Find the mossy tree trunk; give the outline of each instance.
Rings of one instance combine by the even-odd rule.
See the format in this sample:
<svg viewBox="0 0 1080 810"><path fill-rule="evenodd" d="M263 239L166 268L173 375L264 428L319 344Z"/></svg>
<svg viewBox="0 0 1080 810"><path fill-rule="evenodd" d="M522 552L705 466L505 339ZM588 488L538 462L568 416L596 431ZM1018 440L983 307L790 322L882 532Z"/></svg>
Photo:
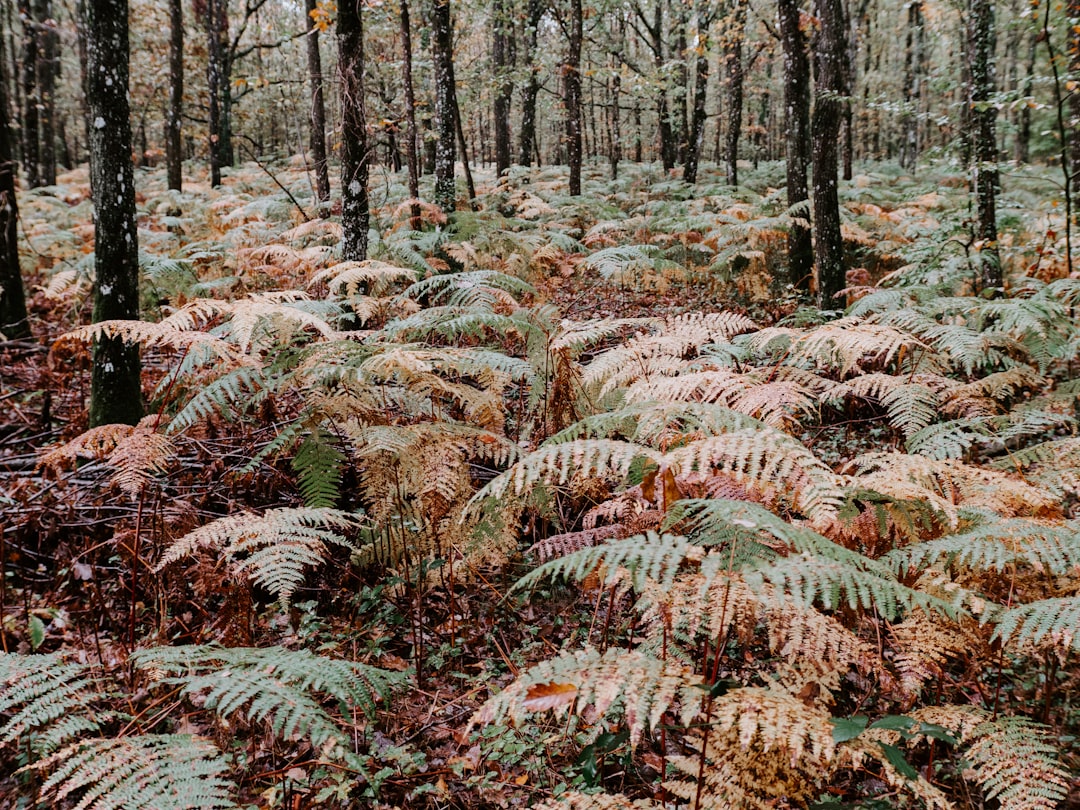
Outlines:
<svg viewBox="0 0 1080 810"><path fill-rule="evenodd" d="M786 168L787 202L789 208L809 202L808 167L810 159L810 71L806 36L800 24L800 12L798 0L778 0L779 28L784 54L784 94L786 137ZM801 291L809 291L813 272L813 255L811 229L800 222L793 222L788 234L789 278ZM808 208L797 217L804 222L810 221Z"/></svg>
<svg viewBox="0 0 1080 810"><path fill-rule="evenodd" d="M132 138L128 97L129 71L128 0L88 0L84 6L88 64L86 82L90 124L91 181L95 215L95 275L93 321L138 319L139 272L133 163L131 157ZM135 424L142 417L139 346L129 345L119 339L106 337L95 342L92 360L90 426L114 423Z"/></svg>
<svg viewBox="0 0 1080 810"><path fill-rule="evenodd" d="M316 197L321 204L330 200L330 186L326 146L324 88L319 40L319 29L312 14L316 9L316 0L306 0L307 60L311 96L310 119L310 135L309 142L316 179Z"/></svg>
<svg viewBox="0 0 1080 810"><path fill-rule="evenodd" d="M182 190L182 143L183 71L184 67L183 50L184 39L183 16L183 0L169 0L170 24L169 81L169 102L166 114L166 129L165 136L167 175L168 188L178 191Z"/></svg>
<svg viewBox="0 0 1080 810"><path fill-rule="evenodd" d="M992 100L995 89L994 53L995 47L994 8L991 0L970 0L968 11L968 44L970 80L968 88L969 107L973 125L973 173L977 212L977 239L982 289L992 291L999 290L1004 285L997 243L996 198L998 182L996 130L997 109Z"/></svg>
<svg viewBox="0 0 1080 810"><path fill-rule="evenodd" d="M436 141L435 143L435 178L434 203L448 213L452 213L456 206L456 192L454 178L456 124L454 110L454 80L452 58L452 32L449 0L435 0L432 10L432 20L433 34L432 39L434 78Z"/></svg>
<svg viewBox="0 0 1080 810"><path fill-rule="evenodd" d="M580 67L583 36L583 10L581 0L571 0L568 33L568 46L566 58L563 65L564 99L566 107L566 131L569 171L569 193L572 197L581 195L582 148L582 79Z"/></svg>
<svg viewBox="0 0 1080 810"><path fill-rule="evenodd" d="M31 337L18 253L17 234L18 213L16 195L16 165L14 159L14 145L10 127L7 68L6 59L0 59L0 333L6 339L21 339Z"/></svg>

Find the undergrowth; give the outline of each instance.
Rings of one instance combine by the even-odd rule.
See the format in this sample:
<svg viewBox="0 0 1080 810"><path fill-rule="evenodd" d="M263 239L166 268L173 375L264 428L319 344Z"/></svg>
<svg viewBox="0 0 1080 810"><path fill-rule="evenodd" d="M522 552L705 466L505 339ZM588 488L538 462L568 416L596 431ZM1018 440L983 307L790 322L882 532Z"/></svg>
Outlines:
<svg viewBox="0 0 1080 810"><path fill-rule="evenodd" d="M0 463L6 467L0 730L4 800L105 807L358 806L730 807L885 806L1056 808L1076 792L1076 652L1080 644L1080 526L1072 514L1078 495L1076 279L1064 278L1053 210L1022 209L1001 247L1010 282L1003 298L977 296L966 195L937 170L917 179L870 167L844 191L850 290L832 312L804 307L785 275L787 213L765 167L736 191L708 170L695 194L647 165L625 170L615 183L589 176L585 198L567 198L563 173L552 168L482 186L475 211L424 211L424 229L410 231L401 178L387 177L367 262L339 261L340 224L314 218L303 173L280 168L303 213L254 168L237 169L219 191L192 181L184 194L164 191L159 174L140 176L143 321L86 324L92 249L85 172L21 201L37 333L48 353L13 346L4 380L20 416L5 428ZM106 334L142 345L148 417L135 426L84 427L90 342Z"/></svg>

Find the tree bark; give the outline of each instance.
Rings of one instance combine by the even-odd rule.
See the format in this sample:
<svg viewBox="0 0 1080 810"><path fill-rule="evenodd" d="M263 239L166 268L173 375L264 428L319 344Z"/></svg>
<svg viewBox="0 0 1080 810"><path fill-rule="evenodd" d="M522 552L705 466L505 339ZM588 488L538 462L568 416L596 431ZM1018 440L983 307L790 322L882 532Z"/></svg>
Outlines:
<svg viewBox="0 0 1080 810"><path fill-rule="evenodd" d="M513 29L509 9L505 0L495 0L492 7L493 21L493 42L492 55L496 74L495 79L497 83L493 106L493 118L496 172L499 177L509 170L511 163L511 142L510 119L513 85L511 74L514 61L512 33Z"/></svg>
<svg viewBox="0 0 1080 810"><path fill-rule="evenodd" d="M6 59L0 59L0 335L7 339L22 339L31 337L18 251L17 232L18 214L16 192L16 165L14 159L14 145L9 123L10 113Z"/></svg>
<svg viewBox="0 0 1080 810"><path fill-rule="evenodd" d="M166 118L166 158L168 187L178 191L182 190L182 124L184 63L183 52L184 37L183 8L183 0L169 0L170 24L169 85L169 101Z"/></svg>
<svg viewBox="0 0 1080 810"><path fill-rule="evenodd" d="M330 200L330 184L326 149L324 87L319 40L319 30L313 15L317 8L316 0L306 0L307 60L311 96L309 144L316 181L316 197L321 204Z"/></svg>
<svg viewBox="0 0 1080 810"><path fill-rule="evenodd" d="M837 304L836 296L845 286L845 272L838 193L838 138L845 113L845 98L848 52L846 40L847 28L844 18L842 0L815 0L815 16L820 20L820 28L814 39L815 95L812 121L813 155L813 218L814 240L817 263L819 306L830 309Z"/></svg>
<svg viewBox="0 0 1080 810"><path fill-rule="evenodd" d="M40 176L39 123L39 93L37 71L38 61L38 46L37 27L30 0L18 0L18 8L23 30L21 62L21 83L23 100L22 139L22 161L27 183L30 188L39 187L42 183Z"/></svg>
<svg viewBox="0 0 1080 810"><path fill-rule="evenodd" d="M1071 121L1072 189L1080 189L1080 88L1076 88L1070 95L1070 111ZM1069 0L1069 16L1073 20L1073 24L1068 42L1070 71L1073 78L1080 77L1080 0ZM1080 205L1074 215L1080 226Z"/></svg>
<svg viewBox="0 0 1080 810"><path fill-rule="evenodd" d="M621 64L617 63L611 79L610 88L610 110L609 114L610 128L610 143L609 160L611 179L614 180L618 178L619 164L622 158L622 135L620 109L621 81Z"/></svg>
<svg viewBox="0 0 1080 810"><path fill-rule="evenodd" d="M779 26L784 54L784 97L786 133L786 166L787 202L789 209L802 204L806 209L798 213L797 220L809 221L808 167L810 156L810 71L806 38L800 26L800 13L798 0L778 0ZM798 289L808 293L813 273L813 252L810 228L794 220L788 234L789 278Z"/></svg>
<svg viewBox="0 0 1080 810"><path fill-rule="evenodd" d="M904 96L904 109L901 130L902 142L900 152L900 165L905 168L914 169L919 155L918 128L922 88L922 66L923 36L924 30L921 0L911 0L908 7L908 16L906 34Z"/></svg>
<svg viewBox="0 0 1080 810"><path fill-rule="evenodd" d="M56 22L52 17L51 0L34 0L35 24L38 42L37 55L38 59L37 72L39 99L40 152L39 181L46 186L56 185L56 110L55 99L56 81L59 75L59 37Z"/></svg>
<svg viewBox="0 0 1080 810"><path fill-rule="evenodd" d="M408 182L409 194L412 201L410 208L410 227L414 230L419 230L421 226L421 212L419 202L419 163L415 96L413 82L411 28L408 0L400 0L400 22L402 37L404 75L403 77L405 100L406 124L406 142L405 147L408 172Z"/></svg>
<svg viewBox="0 0 1080 810"><path fill-rule="evenodd" d="M566 59L563 65L563 78L565 94L566 116L566 131L569 171L569 192L571 196L581 196L582 144L582 80L580 68L583 33L583 15L582 0L571 0L570 7L568 46Z"/></svg>
<svg viewBox="0 0 1080 810"><path fill-rule="evenodd" d="M1026 71L1020 91L1021 101L1017 124L1017 132L1014 144L1014 156L1018 163L1024 164L1029 162L1030 156L1031 121L1031 107L1027 100L1032 96L1037 48L1037 35L1036 31L1031 31L1028 40L1028 57L1026 65ZM1080 100L1080 94L1074 93L1072 97L1074 101ZM1073 132L1080 123L1080 117L1073 124Z"/></svg>
<svg viewBox="0 0 1080 810"><path fill-rule="evenodd" d="M683 177L685 182L692 185L696 184L700 158L703 146L705 125L707 118L708 54L709 46L709 25L699 7L697 14L697 33L698 41L696 49L694 99L689 138Z"/></svg>
<svg viewBox="0 0 1080 810"><path fill-rule="evenodd" d="M341 178L342 193L343 261L361 261L367 258L369 221L370 217L368 193L369 158L364 91L364 50L362 0L344 0L339 7L337 21L337 35L339 58L340 103L342 118Z"/></svg>
<svg viewBox="0 0 1080 810"><path fill-rule="evenodd" d="M129 71L128 0L90 0L85 4L87 52L87 96L90 120L91 187L95 214L95 273L93 321L139 318L139 272L133 164L131 154L132 138L128 97ZM116 337L104 337L94 344L91 378L90 426L114 423L135 424L142 416L139 345L128 345Z"/></svg>
<svg viewBox="0 0 1080 810"><path fill-rule="evenodd" d="M221 185L221 169L226 163L224 135L226 123L223 93L228 91L227 85L226 56L228 45L228 33L227 0L207 0L205 21L207 36L208 129L211 181L213 188Z"/></svg>
<svg viewBox="0 0 1080 810"><path fill-rule="evenodd" d="M741 132L744 80L743 49L745 34L746 3L739 0L726 23L728 29L725 33L724 52L727 91L725 155L726 171L726 180L729 185L738 185L738 148Z"/></svg>
<svg viewBox="0 0 1080 810"><path fill-rule="evenodd" d="M527 61L530 74L523 87L522 100L522 116L518 158L518 164L525 166L531 165L536 141L536 105L539 88L539 67L536 63L536 53L538 37L537 31L543 12L542 0L529 0L526 34Z"/></svg>
<svg viewBox="0 0 1080 810"><path fill-rule="evenodd" d="M991 100L995 90L994 59L995 40L994 25L994 9L991 0L970 0L968 10L968 37L970 66L969 105L973 126L974 185L977 203L977 238L980 244L981 282L983 289L998 290L1004 285L997 245L996 200L998 180L997 161L996 126L997 110Z"/></svg>
<svg viewBox="0 0 1080 810"><path fill-rule="evenodd" d="M434 78L436 143L435 148L435 179L434 202L447 213L452 213L456 206L456 192L454 180L455 148L454 81L452 57L452 35L449 0L435 0L432 11L433 34L432 39Z"/></svg>

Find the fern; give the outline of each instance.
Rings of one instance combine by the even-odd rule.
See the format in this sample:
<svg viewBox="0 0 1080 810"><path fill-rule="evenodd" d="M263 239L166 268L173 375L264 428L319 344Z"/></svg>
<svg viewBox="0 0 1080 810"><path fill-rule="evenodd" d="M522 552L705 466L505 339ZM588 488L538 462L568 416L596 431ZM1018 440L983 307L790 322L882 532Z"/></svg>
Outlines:
<svg viewBox="0 0 1080 810"><path fill-rule="evenodd" d="M40 788L40 795L56 807L70 797L80 797L75 810L124 810L135 807L152 807L156 810L212 810L235 807L228 794L232 784L221 777L229 765L214 745L207 740L187 735L137 735L127 737L99 739L73 744L32 766L35 770L53 772Z"/></svg>
<svg viewBox="0 0 1080 810"><path fill-rule="evenodd" d="M358 524L356 517L347 513L325 508L280 508L269 510L261 515L248 512L221 518L194 531L175 541L160 559L157 570L203 548L219 549L236 574L248 577L255 583L267 588L286 606L293 592L303 582L303 568L320 564L325 560L327 543L357 550L353 544L333 530L355 528Z"/></svg>
<svg viewBox="0 0 1080 810"><path fill-rule="evenodd" d="M132 655L135 665L155 679L181 687L186 696L200 695L204 706L226 720L239 711L251 721L267 721L278 735L288 739L300 737L308 738L315 747L321 749L328 744L344 746L348 738L315 698L317 693L332 697L345 709L358 708L370 717L374 715L377 702L389 696L392 690L404 682L404 676L365 665L319 656L305 650L293 651L278 647L260 649L196 646L151 648Z"/></svg>
<svg viewBox="0 0 1080 810"><path fill-rule="evenodd" d="M316 426L304 439L299 446L292 462L293 469L298 473L298 483L301 494L307 507L316 509L333 507L339 497L339 490L342 477L342 467L346 456L331 443L329 437L321 426Z"/></svg>
<svg viewBox="0 0 1080 810"><path fill-rule="evenodd" d="M89 706L103 697L101 688L87 665L76 662L59 653L32 656L0 653L0 717L7 716L0 726L0 746L28 740L37 753L49 752L83 733L97 731L99 718Z"/></svg>
<svg viewBox="0 0 1080 810"><path fill-rule="evenodd" d="M678 700L684 712L695 710L699 694L695 688L699 680L682 664L662 661L644 652L610 649L603 654L590 648L574 653L566 653L538 664L519 676L512 684L490 699L473 715L469 725L499 723L508 718L517 721L532 713L554 710L558 714L570 711L580 715L588 709L600 718L620 709L629 727L631 745L636 746L647 729L656 728L662 715Z"/></svg>
<svg viewBox="0 0 1080 810"><path fill-rule="evenodd" d="M1058 760L1059 748L1050 729L1023 717L1007 717L988 722L977 727L972 733L972 740L964 756L974 766L973 771L976 780L982 787L988 799L996 799L1001 810L1051 810L1058 807L1069 791L1070 777Z"/></svg>
<svg viewBox="0 0 1080 810"><path fill-rule="evenodd" d="M1039 600L1001 611L996 617L995 637L1021 648L1027 646L1037 647L1045 642L1061 648L1080 650L1080 597L1074 596Z"/></svg>

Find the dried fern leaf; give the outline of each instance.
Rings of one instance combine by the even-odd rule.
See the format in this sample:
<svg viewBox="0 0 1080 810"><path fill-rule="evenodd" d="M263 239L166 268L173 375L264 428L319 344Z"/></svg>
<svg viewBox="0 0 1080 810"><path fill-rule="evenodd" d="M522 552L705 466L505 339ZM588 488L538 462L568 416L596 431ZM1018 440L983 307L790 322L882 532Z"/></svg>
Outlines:
<svg viewBox="0 0 1080 810"><path fill-rule="evenodd" d="M629 726L631 746L636 746L646 730L657 726L662 715L678 700L684 708L695 707L700 693L693 687L701 680L687 667L676 661L665 662L639 650L609 649L603 654L590 648L574 653L566 653L530 668L502 691L488 700L472 717L469 726L521 720L531 713L553 710L558 714L590 712L592 717L601 718L618 709Z"/></svg>

